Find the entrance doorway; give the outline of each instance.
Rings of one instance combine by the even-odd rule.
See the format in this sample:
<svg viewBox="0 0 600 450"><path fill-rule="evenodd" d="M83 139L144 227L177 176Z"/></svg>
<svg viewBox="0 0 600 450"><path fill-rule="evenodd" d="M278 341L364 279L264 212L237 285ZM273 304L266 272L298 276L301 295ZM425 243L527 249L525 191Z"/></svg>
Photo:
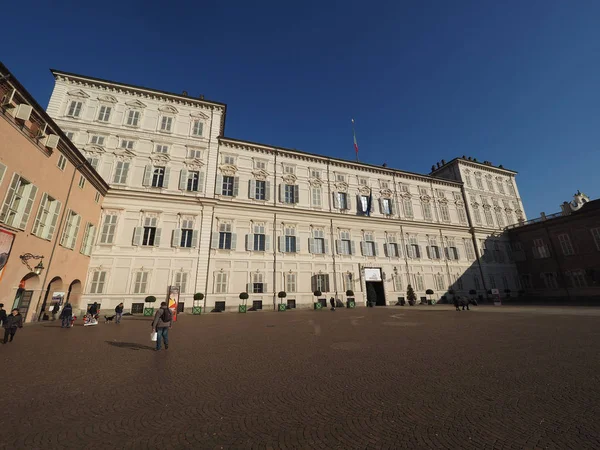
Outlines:
<svg viewBox="0 0 600 450"><path fill-rule="evenodd" d="M39 276L32 272L23 277L24 278L20 281L13 303L12 308L17 308L25 321L27 320L27 316L35 291L39 292L40 284Z"/></svg>
<svg viewBox="0 0 600 450"><path fill-rule="evenodd" d="M366 288L367 303L374 304L377 306L386 306L385 292L382 275L381 268L364 268Z"/></svg>

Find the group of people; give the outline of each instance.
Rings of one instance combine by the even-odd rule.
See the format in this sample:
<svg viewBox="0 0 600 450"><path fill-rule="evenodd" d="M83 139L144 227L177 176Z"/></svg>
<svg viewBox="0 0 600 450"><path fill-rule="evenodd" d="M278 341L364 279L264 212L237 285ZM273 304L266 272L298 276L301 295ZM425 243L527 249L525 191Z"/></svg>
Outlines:
<svg viewBox="0 0 600 450"><path fill-rule="evenodd" d="M17 329L23 327L23 319L18 309L14 308L8 316L4 308L4 304L0 304L0 321L4 330L4 338L2 343L7 343L12 342L16 333Z"/></svg>

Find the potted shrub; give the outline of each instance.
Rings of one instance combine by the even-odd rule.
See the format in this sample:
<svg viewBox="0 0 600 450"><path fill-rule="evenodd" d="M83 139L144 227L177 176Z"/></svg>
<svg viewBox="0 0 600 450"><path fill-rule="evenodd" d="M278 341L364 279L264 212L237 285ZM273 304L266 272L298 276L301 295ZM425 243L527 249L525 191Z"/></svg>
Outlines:
<svg viewBox="0 0 600 450"><path fill-rule="evenodd" d="M354 292L351 290L347 290L346 293L347 298L346 307L349 308L355 308L355 303Z"/></svg>
<svg viewBox="0 0 600 450"><path fill-rule="evenodd" d="M195 293L193 297L193 301L192 314L195 315L200 315L202 311L202 306L198 305L197 302L201 302L204 298L204 294L200 293Z"/></svg>
<svg viewBox="0 0 600 450"><path fill-rule="evenodd" d="M144 316L153 316L154 312L154 308L153 306L149 306L144 308ZM151 305L157 301L155 300L157 300L155 296L147 296L144 300L144 302L149 304Z"/></svg>
<svg viewBox="0 0 600 450"><path fill-rule="evenodd" d="M240 304L238 309L239 313L246 313L247 311L247 301L249 297L249 294L246 292L241 292L239 295L240 300L242 300L242 303Z"/></svg>
<svg viewBox="0 0 600 450"><path fill-rule="evenodd" d="M430 296L434 294L434 291L431 289L427 289L426 291L426 295L430 297L428 300L428 304L431 305L432 305L432 300Z"/></svg>
<svg viewBox="0 0 600 450"><path fill-rule="evenodd" d="M322 305L319 300L319 298L322 294L323 293L319 290L315 290L312 294L316 297L316 301L314 303L314 310L318 310L322 309Z"/></svg>
<svg viewBox="0 0 600 450"><path fill-rule="evenodd" d="M416 302L416 295L411 285L409 284L407 287L407 299L410 306L414 306Z"/></svg>
<svg viewBox="0 0 600 450"><path fill-rule="evenodd" d="M287 296L286 292L284 291L279 291L277 295L280 300L280 302L278 306L278 310L281 311L285 311L286 309L286 304L283 303L283 298L284 300Z"/></svg>

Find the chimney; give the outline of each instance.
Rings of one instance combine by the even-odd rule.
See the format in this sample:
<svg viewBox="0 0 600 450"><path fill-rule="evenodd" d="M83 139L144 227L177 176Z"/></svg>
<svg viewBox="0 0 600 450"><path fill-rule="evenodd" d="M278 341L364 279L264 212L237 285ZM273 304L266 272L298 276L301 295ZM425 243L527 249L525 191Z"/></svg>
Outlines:
<svg viewBox="0 0 600 450"><path fill-rule="evenodd" d="M387 167L387 163L384 162L382 165L385 169Z"/></svg>
<svg viewBox="0 0 600 450"><path fill-rule="evenodd" d="M182 93L183 96L188 96L188 92L184 90Z"/></svg>
<svg viewBox="0 0 600 450"><path fill-rule="evenodd" d="M201 94L199 95L199 99L204 100L204 96L205 95Z"/></svg>
<svg viewBox="0 0 600 450"><path fill-rule="evenodd" d="M468 158L469 161L472 161L472 157L470 155Z"/></svg>
<svg viewBox="0 0 600 450"><path fill-rule="evenodd" d="M541 212L540 214L540 218L542 221L546 220L546 217L545 212Z"/></svg>
<svg viewBox="0 0 600 450"><path fill-rule="evenodd" d="M565 201L563 204L561 204L562 215L565 216L570 215L571 211L571 209L569 204L570 203Z"/></svg>
<svg viewBox="0 0 600 450"><path fill-rule="evenodd" d="M443 165L447 164L446 163L446 162L443 158L441 161L442 166Z"/></svg>
<svg viewBox="0 0 600 450"><path fill-rule="evenodd" d="M440 168L440 162L437 162L437 168Z"/></svg>
<svg viewBox="0 0 600 450"><path fill-rule="evenodd" d="M431 170L432 172L436 170L435 163L433 166L432 164Z"/></svg>

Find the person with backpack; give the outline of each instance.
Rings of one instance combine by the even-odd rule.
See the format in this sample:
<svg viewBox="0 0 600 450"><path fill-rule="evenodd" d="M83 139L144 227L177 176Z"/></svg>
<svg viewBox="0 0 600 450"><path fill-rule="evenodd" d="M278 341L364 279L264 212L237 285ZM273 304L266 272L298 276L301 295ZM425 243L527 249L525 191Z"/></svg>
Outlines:
<svg viewBox="0 0 600 450"><path fill-rule="evenodd" d="M70 328L71 326L72 314L73 313L71 304L67 302L64 307L59 317L62 321L61 324L61 328Z"/></svg>
<svg viewBox="0 0 600 450"><path fill-rule="evenodd" d="M161 302L160 308L155 314L154 319L152 323L152 330L157 333L156 350L158 352L161 348L162 340L164 339L165 350L168 349L168 332L172 325L172 312L168 307L166 302Z"/></svg>
<svg viewBox="0 0 600 450"><path fill-rule="evenodd" d="M115 317L116 324L120 324L122 318L124 306L123 303L118 303L120 304L116 306L115 310L115 314L116 318Z"/></svg>

